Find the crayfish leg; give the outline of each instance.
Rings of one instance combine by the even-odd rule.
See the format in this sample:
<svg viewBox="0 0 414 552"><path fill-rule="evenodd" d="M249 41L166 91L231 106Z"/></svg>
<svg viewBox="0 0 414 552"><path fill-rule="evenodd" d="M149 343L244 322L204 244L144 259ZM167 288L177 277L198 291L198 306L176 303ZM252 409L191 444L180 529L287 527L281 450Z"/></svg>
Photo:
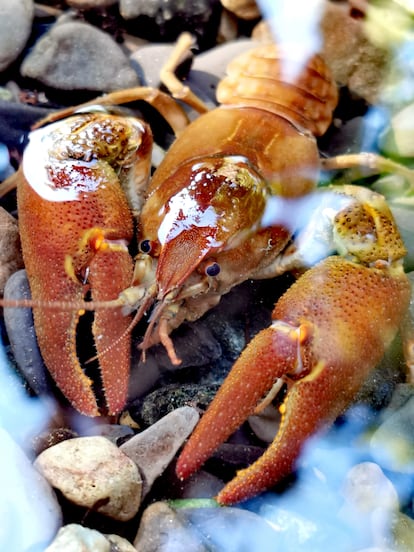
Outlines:
<svg viewBox="0 0 414 552"><path fill-rule="evenodd" d="M206 113L209 109L203 101L178 79L175 73L178 67L191 53L191 47L193 46L194 40L190 33L185 32L180 35L172 52L169 58L162 68L160 75L161 81L171 93L174 98L181 100L194 109L199 113Z"/></svg>

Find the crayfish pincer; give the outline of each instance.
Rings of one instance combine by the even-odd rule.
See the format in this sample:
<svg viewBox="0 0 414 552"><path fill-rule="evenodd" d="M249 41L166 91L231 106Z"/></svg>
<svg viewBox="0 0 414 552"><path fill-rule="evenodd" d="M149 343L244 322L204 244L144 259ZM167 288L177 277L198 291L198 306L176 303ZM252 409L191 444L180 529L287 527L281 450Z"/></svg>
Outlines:
<svg viewBox="0 0 414 552"><path fill-rule="evenodd" d="M119 414L127 401L130 367L131 318L125 311L131 310L125 301L123 291L133 285L134 263L128 247L134 236L134 218L140 213L151 169L152 133L148 123L133 116L114 112L113 105L142 100L154 106L167 120L174 132L179 133L188 123L188 118L182 108L168 95L150 88L140 87L111 93L94 101L55 112L38 122L31 133L19 171L0 189L0 195L16 186L22 249L32 300L0 301L6 307L33 307L35 330L42 356L49 372L68 401L81 413L90 416ZM87 311L94 311L92 337L100 372L101 391L85 372L85 366L78 357L77 332L80 318Z"/></svg>
<svg viewBox="0 0 414 552"><path fill-rule="evenodd" d="M76 330L82 310L79 306L89 292L95 302L111 301L132 283L133 260L128 251L128 245L133 235L133 216L120 181L125 180L146 181L150 164L144 160L151 147L151 134L148 127L135 119L100 113L78 114L31 133L29 144L25 151L21 170L17 174L17 195L22 248L33 301L38 304L33 309L36 334L44 361L56 383L67 398L80 412L93 416L99 412L91 380L86 376L78 358L76 346ZM127 331L131 318L122 314L121 307L115 308L96 309L92 330L100 365L107 413L116 413L124 406L127 397L130 359L130 335ZM115 348L111 346L119 335L123 337ZM61 302L67 302L60 308L47 308L48 305L58 307Z"/></svg>
<svg viewBox="0 0 414 552"><path fill-rule="evenodd" d="M391 213L382 196L369 190L352 186L325 189L320 192L321 200L328 199L309 224L315 238L298 234L306 243L327 236L327 249L342 253L329 256L304 273L278 301L272 313L273 322L270 327L261 331L248 345L239 358L183 450L177 464L177 473L182 479L197 470L219 445L237 429L255 409L279 377L288 384L288 393L281 407L282 417L278 433L264 455L248 468L238 472L235 478L226 485L216 498L221 504L228 504L244 500L270 487L293 470L306 439L327 424L332 423L349 405L369 373L379 362L395 336L409 303L410 286L401 263L406 252ZM279 260L291 268L301 260L303 253L299 250Z"/></svg>

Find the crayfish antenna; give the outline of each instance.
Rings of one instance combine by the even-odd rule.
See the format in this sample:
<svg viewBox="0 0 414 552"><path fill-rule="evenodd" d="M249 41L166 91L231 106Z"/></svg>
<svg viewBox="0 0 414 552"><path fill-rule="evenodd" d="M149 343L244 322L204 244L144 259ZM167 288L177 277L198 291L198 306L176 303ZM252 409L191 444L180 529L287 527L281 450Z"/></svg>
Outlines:
<svg viewBox="0 0 414 552"><path fill-rule="evenodd" d="M54 300L50 302L40 301L42 300L24 299L6 299L2 298L0 301L0 306L7 308L36 308L56 310L69 310L90 311L94 311L100 309L117 308L124 305L124 302L119 299L95 302L89 301L79 301L75 302Z"/></svg>
<svg viewBox="0 0 414 552"><path fill-rule="evenodd" d="M107 347L97 354L85 361L85 365L99 359L108 353L130 334L143 317L146 311L151 305L154 299L152 295L145 297L143 302L135 314L127 328ZM115 300L119 303L115 306L125 306L123 301L121 304L121 298ZM91 302L95 305L99 305L99 302Z"/></svg>

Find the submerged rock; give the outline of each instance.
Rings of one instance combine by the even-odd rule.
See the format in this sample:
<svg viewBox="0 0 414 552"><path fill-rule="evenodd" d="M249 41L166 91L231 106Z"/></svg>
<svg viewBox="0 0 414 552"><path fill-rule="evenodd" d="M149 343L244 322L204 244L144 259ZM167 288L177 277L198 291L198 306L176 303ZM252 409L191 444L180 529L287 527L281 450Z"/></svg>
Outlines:
<svg viewBox="0 0 414 552"><path fill-rule="evenodd" d="M0 474L1 489L0 508L1 515L0 534L0 549L11 552L18 552L32 550L43 550L49 543L60 526L62 515L60 507L55 495L46 479L36 470L32 466L29 460L7 432L0 428L1 469Z"/></svg>
<svg viewBox="0 0 414 552"><path fill-rule="evenodd" d="M157 502L152 504L145 510L141 520L139 530L134 540L134 547L141 552L151 552L156 550L158 552L181 552L185 550L187 552L207 552L208 549L201 543L195 530L180 517L173 509L163 502Z"/></svg>
<svg viewBox="0 0 414 552"><path fill-rule="evenodd" d="M75 524L70 524L61 528L53 541L45 551L46 552L111 552L111 544L100 532Z"/></svg>
<svg viewBox="0 0 414 552"><path fill-rule="evenodd" d="M6 282L11 275L23 266L23 261L21 253L19 233L17 220L13 217L4 209L0 206L0 226L1 230L0 237L0 295L3 295Z"/></svg>
<svg viewBox="0 0 414 552"><path fill-rule="evenodd" d="M74 8L80 9L84 9L105 8L111 6L118 3L118 0L66 0L66 4Z"/></svg>
<svg viewBox="0 0 414 552"><path fill-rule="evenodd" d="M5 323L12 351L16 362L27 383L36 394L41 395L48 393L51 390L49 377L38 347L33 318L32 310L25 308L13 308L4 308L4 315ZM31 299L31 296L28 281L25 270L19 270L10 277L6 284L4 292L4 299L9 300Z"/></svg>
<svg viewBox="0 0 414 552"><path fill-rule="evenodd" d="M175 410L141 433L136 435L121 446L120 450L130 458L131 458L138 467L143 478L143 496L147 493L151 487L154 481L164 470L171 461L182 444L192 431L198 421L199 416L195 408L185 406Z"/></svg>
<svg viewBox="0 0 414 552"><path fill-rule="evenodd" d="M33 0L0 0L0 71L6 69L19 55L23 49L29 37L31 31L34 12L34 4Z"/></svg>
<svg viewBox="0 0 414 552"><path fill-rule="evenodd" d="M129 541L117 535L104 535L98 531L76 524L70 524L61 528L53 541L44 552L136 552L136 550Z"/></svg>
<svg viewBox="0 0 414 552"><path fill-rule="evenodd" d="M386 468L393 471L405 473L414 473L414 387L407 384L406 386L398 388L409 390L411 394L408 399L395 410L392 405L384 413L384 420L372 436L370 443L370 450L373 458Z"/></svg>
<svg viewBox="0 0 414 552"><path fill-rule="evenodd" d="M74 90L109 91L136 86L139 82L136 74L130 66L127 58L120 47L110 35L87 23L72 21L55 24L35 45L32 51L24 60L21 67L21 75L37 80L50 87L58 89Z"/></svg>
<svg viewBox="0 0 414 552"><path fill-rule="evenodd" d="M218 30L221 5L219 0L120 0L119 8L121 16L126 20L134 20L133 32L152 41L163 40L173 41L184 31L190 32L196 36L200 47L205 48L214 46L216 42L216 37Z"/></svg>
<svg viewBox="0 0 414 552"><path fill-rule="evenodd" d="M141 499L141 480L138 469L132 460L106 438L97 436L76 438L64 441L42 452L36 460L35 467L47 478L51 485L60 490L69 500L81 506L93 509L105 515L121 521L128 521L137 513Z"/></svg>

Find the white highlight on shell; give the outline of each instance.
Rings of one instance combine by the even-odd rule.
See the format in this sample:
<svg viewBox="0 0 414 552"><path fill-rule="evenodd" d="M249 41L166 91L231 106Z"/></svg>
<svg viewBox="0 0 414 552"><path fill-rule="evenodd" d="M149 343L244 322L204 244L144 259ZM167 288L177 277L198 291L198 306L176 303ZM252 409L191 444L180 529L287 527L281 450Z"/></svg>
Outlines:
<svg viewBox="0 0 414 552"><path fill-rule="evenodd" d="M80 200L86 191L92 191L99 186L99 180L89 179L85 186L81 187L75 185L56 188L54 184L49 178L48 169L52 164L57 169L67 167L71 165L74 167L86 167L90 168L96 165L96 160L89 162L70 160L58 160L54 158L53 153L55 145L56 133L60 133L63 136L65 132L65 122L59 121L44 128L38 129L30 133L29 138L29 143L25 150L23 157L22 166L24 175L27 181L34 191L44 199L51 201L69 201Z"/></svg>
<svg viewBox="0 0 414 552"><path fill-rule="evenodd" d="M163 245L168 241L172 240L182 232L193 227L217 227L218 216L213 206L209 206L202 211L196 201L190 194L188 189L184 189L172 197L169 202L169 210L166 214L158 230L158 236L159 242ZM213 237L211 247L222 245L219 243L213 243Z"/></svg>

